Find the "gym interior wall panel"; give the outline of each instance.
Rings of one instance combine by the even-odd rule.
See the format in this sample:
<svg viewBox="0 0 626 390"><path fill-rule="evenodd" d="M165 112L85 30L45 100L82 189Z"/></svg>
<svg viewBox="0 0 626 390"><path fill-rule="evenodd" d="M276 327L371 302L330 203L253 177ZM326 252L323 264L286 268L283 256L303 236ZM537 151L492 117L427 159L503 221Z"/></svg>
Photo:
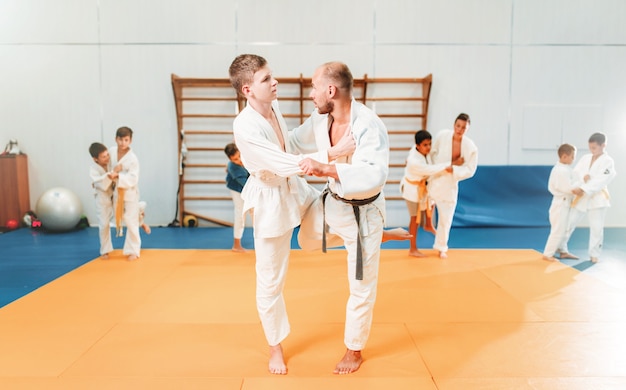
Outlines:
<svg viewBox="0 0 626 390"><path fill-rule="evenodd" d="M403 43L408 44L508 44L510 40L510 29L512 0L475 0L471 1L457 0L442 0L438 1L422 0L405 1L391 0L376 0L376 43L393 44Z"/></svg>
<svg viewBox="0 0 626 390"><path fill-rule="evenodd" d="M98 25L97 0L58 0L54 1L42 0L1 0L0 5L0 44L76 44L98 42Z"/></svg>
<svg viewBox="0 0 626 390"><path fill-rule="evenodd" d="M267 59L274 77L299 77L300 74L309 79L317 67L325 62L337 60L347 64L355 78L362 78L365 73L369 77L374 77L373 73L372 60L374 49L370 46L365 47L350 45L322 45L304 46L296 44L290 45L286 44L278 46L270 45L261 45L243 44L239 46L239 53L248 52L258 54ZM281 97L280 84L277 97Z"/></svg>
<svg viewBox="0 0 626 390"><path fill-rule="evenodd" d="M559 142L569 142L577 147L579 157L588 152L587 140L593 132L602 131L608 136L607 151L614 159L618 175L609 188L614 206L607 215L606 226L622 226L626 216L626 209L619 200L626 198L626 187L619 170L626 165L626 155L620 152L626 145L624 132L626 97L623 87L626 83L626 72L623 66L626 61L626 48L622 46L565 46L553 47L537 46L514 47L512 67L511 139L509 154L511 164L554 164L557 160L555 147L557 142L556 133L564 132ZM549 124L542 124L545 130L535 135L543 139L534 142L545 142L552 139L553 148L528 148L529 137L525 132L525 111L527 106L544 106L559 109L552 114L562 120L561 128L549 129ZM557 119L545 118L546 123Z"/></svg>
<svg viewBox="0 0 626 390"><path fill-rule="evenodd" d="M586 44L593 45L616 44L624 44L626 39L626 24L623 19L626 14L626 3L622 0L525 0L515 2L513 27L513 42L518 45L539 44Z"/></svg>
<svg viewBox="0 0 626 390"><path fill-rule="evenodd" d="M428 130L434 134L442 129L451 129L458 114L464 111L470 115L471 125L467 134L479 147L479 165L498 165L507 163L509 88L509 51L506 47L490 46L458 46L453 50L444 46L389 46L376 48L376 77L422 77L429 73L433 73L433 81L430 99Z"/></svg>
<svg viewBox="0 0 626 390"><path fill-rule="evenodd" d="M553 107L552 118L545 117L542 126L545 132L539 135L543 138L572 143L579 148L584 148L589 135L596 131L617 134L623 132L624 115L609 115L623 110L626 99L622 86L626 84L626 74L622 65L626 60L626 49L619 47L605 47L595 46L573 47L568 46L552 47L537 46L531 47L523 46L514 48L512 66L512 92L511 115L512 139L510 154L512 163L522 163L530 160L545 164L551 163L555 159L551 149L531 148L529 136L523 132L528 129L525 120L532 120L527 116L528 107ZM555 133L563 134L561 138L555 138ZM534 143L545 143L544 139Z"/></svg>
<svg viewBox="0 0 626 390"><path fill-rule="evenodd" d="M177 128L171 80L171 74L175 73L182 77L227 77L227 69L235 55L232 47L225 46L145 45L132 46L124 45L102 47L103 124L107 145L113 145L115 130L124 124L134 130L133 145L141 165L140 184L141 198L149 203L145 218L148 223L163 223L173 220L175 214L178 173L178 151Z"/></svg>
<svg viewBox="0 0 626 390"><path fill-rule="evenodd" d="M253 42L271 44L281 43L286 44L301 43L308 47L329 43L340 44L371 44L373 40L374 17L373 12L373 0L351 1L322 0L312 1L275 0L267 2L252 0L238 0L237 19L237 33L238 41L243 44Z"/></svg>
<svg viewBox="0 0 626 390"><path fill-rule="evenodd" d="M162 0L112 0L99 2L100 11L100 26L103 43L142 43L165 44L233 43L236 36L236 1Z"/></svg>
<svg viewBox="0 0 626 390"><path fill-rule="evenodd" d="M0 116L4 124L0 127L0 141L12 138L17 139L21 151L28 155L30 197L33 209L42 192L53 187L65 187L76 193L85 207L87 202L92 200L88 169L89 160L88 145L100 139L100 92L98 72L98 56L96 48L88 46L42 45L1 46L0 72L10 77L0 77Z"/></svg>

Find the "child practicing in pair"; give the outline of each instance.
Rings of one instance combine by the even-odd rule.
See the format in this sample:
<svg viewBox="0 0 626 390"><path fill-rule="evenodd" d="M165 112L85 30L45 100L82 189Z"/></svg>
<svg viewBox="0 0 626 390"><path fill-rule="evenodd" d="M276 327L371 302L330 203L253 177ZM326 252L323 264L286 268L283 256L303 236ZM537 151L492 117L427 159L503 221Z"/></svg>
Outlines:
<svg viewBox="0 0 626 390"><path fill-rule="evenodd" d="M451 168L450 164L433 164L430 154L432 142L432 136L427 130L420 130L415 135L415 145L411 149L407 158L404 174L400 184L400 191L406 202L410 217L409 227L410 241L409 256L422 257L426 256L417 248L417 239L418 227L421 225L425 231L435 234L435 229L432 223L432 216L434 204L428 195L427 186L427 181L430 176L447 171L451 172ZM463 160L455 161L456 165L462 164Z"/></svg>
<svg viewBox="0 0 626 390"><path fill-rule="evenodd" d="M590 153L583 156L574 168L574 174L580 184L573 191L575 196L571 205L568 224L564 239L559 248L562 258L578 258L568 253L567 243L577 225L584 215L587 214L589 225L589 241L588 252L591 263L597 263L602 250L603 244L604 223L607 210L610 206L610 198L607 186L612 182L616 175L614 160L605 152L606 144L606 135L599 132L591 135L588 140L588 144Z"/></svg>
<svg viewBox="0 0 626 390"><path fill-rule="evenodd" d="M558 154L559 160L552 169L549 177L548 188L553 197L549 210L549 219L551 227L550 232L543 253L543 260L556 261L554 255L565 238L568 225L571 204L574 197L574 189L578 187L572 167L572 164L576 156L576 148L569 144L562 144L558 149ZM573 255L566 252L560 254L560 258L577 258Z"/></svg>
<svg viewBox="0 0 626 390"><path fill-rule="evenodd" d="M227 166L227 174L225 180L227 188L230 190L234 205L234 222L233 235L234 239L232 251L241 253L246 251L241 244L241 239L243 234L245 222L245 216L243 213L243 201L241 193L246 182L249 176L249 172L245 169L241 160L240 153L237 147L234 143L228 143L225 148L224 151L229 159Z"/></svg>
<svg viewBox="0 0 626 390"><path fill-rule="evenodd" d="M90 168L90 175L95 192L96 208L98 219L100 243L100 253L103 258L108 258L108 254L113 250L110 232L110 222L115 212L117 235L121 237L122 233L121 221L126 224L127 230L123 250L123 254L130 260L136 260L140 255L141 240L139 234L140 225L148 235L151 231L150 227L143 222L145 203L139 201L138 181L139 165L137 158L130 148L132 140L132 130L127 127L120 127L116 133L116 147L111 147L111 154L102 143L94 143L90 146L89 150L94 162ZM114 198L116 203L114 208Z"/></svg>

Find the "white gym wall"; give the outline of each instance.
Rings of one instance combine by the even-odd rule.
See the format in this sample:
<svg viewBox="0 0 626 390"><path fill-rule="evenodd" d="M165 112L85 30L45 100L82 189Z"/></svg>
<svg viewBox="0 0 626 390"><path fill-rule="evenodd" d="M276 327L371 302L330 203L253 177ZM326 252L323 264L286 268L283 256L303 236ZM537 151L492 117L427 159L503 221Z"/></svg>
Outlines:
<svg viewBox="0 0 626 390"><path fill-rule="evenodd" d="M227 77L228 66L237 53L252 52L267 57L276 77L310 76L317 65L330 60L346 61L356 77L421 77L433 73L428 130L433 133L451 126L458 112L469 112L473 123L467 135L479 146L479 165L553 165L557 159L555 148L564 141L578 146L580 155L587 152L587 137L598 130L608 134L608 152L614 157L619 175L610 188L614 202L605 225L626 227L626 153L626 108L626 2L622 0L333 0L304 1L296 0L0 0L0 149L14 137L29 158L31 207L45 190L58 186L69 188L80 197L90 222L96 220L88 173L88 147L94 140L113 146L115 129L125 124L135 131L133 147L141 163L140 189L142 199L148 201L147 222L152 225L166 225L175 218L178 162L176 125L170 76L173 72L182 77ZM398 207L389 210L388 226L403 226L407 224L406 209Z"/></svg>

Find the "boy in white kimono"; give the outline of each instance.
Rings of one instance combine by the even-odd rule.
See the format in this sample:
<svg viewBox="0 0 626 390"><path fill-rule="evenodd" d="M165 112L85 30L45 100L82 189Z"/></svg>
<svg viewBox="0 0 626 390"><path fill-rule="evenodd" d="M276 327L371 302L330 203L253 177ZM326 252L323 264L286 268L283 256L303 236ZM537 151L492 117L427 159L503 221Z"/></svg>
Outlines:
<svg viewBox="0 0 626 390"><path fill-rule="evenodd" d="M431 152L433 163L438 164L442 163L452 165L452 173L447 173L434 175L429 179L428 188L429 194L435 201L437 212L437 229L433 248L438 251L440 258L447 258L448 244L449 235L458 198L458 182L473 177L477 168L478 150L473 141L464 135L470 125L469 115L462 113L456 117L454 124L454 130L443 130L439 132L433 141ZM463 162L460 166L453 163L460 158L463 158Z"/></svg>
<svg viewBox="0 0 626 390"><path fill-rule="evenodd" d="M571 164L573 163L576 153L576 148L569 144L562 144L558 149L559 162L552 168L549 178L548 188L553 197L549 211L549 219L551 226L550 232L543 253L543 260L556 261L554 256L559 246L563 241L567 230L571 204L574 197L573 191L577 185L574 179L574 175ZM561 258L572 258L573 255L561 253Z"/></svg>
<svg viewBox="0 0 626 390"><path fill-rule="evenodd" d="M93 159L89 172L93 188L96 207L96 212L98 219L100 250L100 254L102 258L107 259L109 254L113 249L111 237L111 233L110 222L113 216L113 187L114 180L112 174L109 170L110 166L110 156L106 146L100 143L92 143L89 148L90 155Z"/></svg>
<svg viewBox="0 0 626 390"><path fill-rule="evenodd" d="M567 242L577 225L584 215L588 214L589 228L590 233L588 253L592 263L597 263L601 254L603 243L604 223L606 212L610 205L610 197L607 187L615 177L616 173L613 159L605 152L606 142L606 136L602 133L594 133L590 137L588 142L590 153L583 156L574 168L575 175L583 184L574 190L575 197L572 203L567 231L561 249L561 258L568 253Z"/></svg>
<svg viewBox="0 0 626 390"><path fill-rule="evenodd" d="M106 146L100 143L96 142L90 145L89 151L93 161L90 167L90 176L92 183L96 205L96 211L98 220L100 247L100 254L103 259L108 259L108 255L113 249L111 237L110 223L113 216L114 181L118 174L110 170L110 155ZM140 202L140 217L139 224L149 235L151 230L143 221L145 206L145 202Z"/></svg>
<svg viewBox="0 0 626 390"><path fill-rule="evenodd" d="M117 233L120 237L122 233L121 222L122 218L126 228L126 235L123 248L123 254L131 261L138 259L140 257L141 239L139 232L140 212L138 182L139 178L139 162L136 156L130 147L132 140L133 131L127 127L120 127L116 132L116 146L110 148L111 164L113 168L112 174L115 181L117 195L116 196L116 212L115 210Z"/></svg>
<svg viewBox="0 0 626 390"><path fill-rule="evenodd" d="M434 234L436 233L432 223L432 214L434 205L427 191L427 180L431 175L445 171L452 172L452 168L448 163L433 164L430 154L432 141L432 136L427 130L421 130L415 133L415 146L409 151L403 176L400 182L400 191L403 198L405 199L410 218L409 227L409 232L412 236L410 240L409 255L416 257L423 257L426 255L419 251L417 244L418 227L422 225L423 229Z"/></svg>

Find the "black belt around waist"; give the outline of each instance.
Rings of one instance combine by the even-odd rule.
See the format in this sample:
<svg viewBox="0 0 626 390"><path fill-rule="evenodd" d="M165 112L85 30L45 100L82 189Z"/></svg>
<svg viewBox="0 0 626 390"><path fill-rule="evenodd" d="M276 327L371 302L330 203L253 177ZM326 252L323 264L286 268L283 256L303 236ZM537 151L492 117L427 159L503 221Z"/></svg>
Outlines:
<svg viewBox="0 0 626 390"><path fill-rule="evenodd" d="M379 193L372 197L365 199L345 199L334 193L326 186L321 195L322 197L323 219L322 249L325 254L327 250L326 245L326 231L327 227L325 215L325 206L326 196L329 194L335 199L351 205L354 213L357 225L357 242L356 265L355 280L363 280L363 266L361 242L360 219L360 211L359 206L367 205L375 201L379 197L380 193Z"/></svg>

